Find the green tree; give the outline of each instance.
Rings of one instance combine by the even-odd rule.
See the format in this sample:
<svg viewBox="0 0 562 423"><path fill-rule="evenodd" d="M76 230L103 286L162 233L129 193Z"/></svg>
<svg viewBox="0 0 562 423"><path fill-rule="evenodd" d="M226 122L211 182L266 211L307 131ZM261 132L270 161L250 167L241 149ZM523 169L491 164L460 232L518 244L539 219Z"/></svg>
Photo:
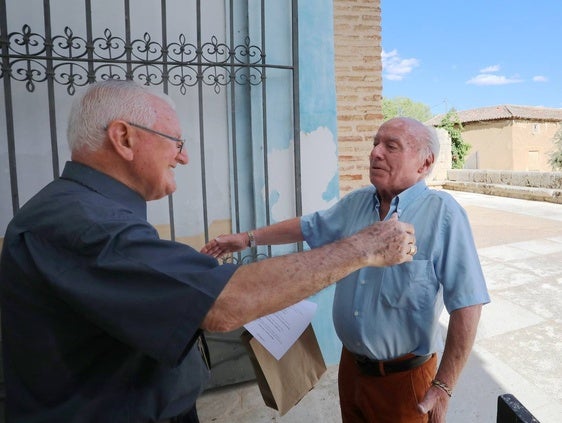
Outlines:
<svg viewBox="0 0 562 423"><path fill-rule="evenodd" d="M553 138L555 149L551 154L550 152L549 163L553 171L562 170L562 123Z"/></svg>
<svg viewBox="0 0 562 423"><path fill-rule="evenodd" d="M454 169L462 169L468 152L471 146L462 139L462 124L458 115L454 109L450 109L445 115L437 127L445 129L448 133L451 139L452 167Z"/></svg>
<svg viewBox="0 0 562 423"><path fill-rule="evenodd" d="M406 97L395 97L390 99L386 98L382 98L382 109L384 121L396 117L408 117L416 119L422 122L429 120L433 116L431 112L430 107L420 102L415 102Z"/></svg>

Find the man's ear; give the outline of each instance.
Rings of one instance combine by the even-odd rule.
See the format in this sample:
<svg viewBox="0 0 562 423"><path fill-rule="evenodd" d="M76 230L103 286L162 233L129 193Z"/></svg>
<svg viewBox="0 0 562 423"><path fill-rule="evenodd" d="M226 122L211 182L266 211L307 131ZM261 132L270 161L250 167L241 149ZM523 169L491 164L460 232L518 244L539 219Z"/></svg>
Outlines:
<svg viewBox="0 0 562 423"><path fill-rule="evenodd" d="M108 146L112 149L122 158L127 161L132 161L134 157L133 147L135 140L132 133L131 127L121 120L116 120L109 123L107 128Z"/></svg>
<svg viewBox="0 0 562 423"><path fill-rule="evenodd" d="M418 172L424 174L428 174L434 162L435 158L434 154L430 153L425 159L422 165L419 169Z"/></svg>

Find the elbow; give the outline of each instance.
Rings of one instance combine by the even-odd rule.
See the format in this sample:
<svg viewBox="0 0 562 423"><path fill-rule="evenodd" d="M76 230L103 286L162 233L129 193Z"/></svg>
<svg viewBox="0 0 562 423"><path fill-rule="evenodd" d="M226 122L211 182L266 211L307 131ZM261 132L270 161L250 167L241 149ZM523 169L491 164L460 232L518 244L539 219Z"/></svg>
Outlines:
<svg viewBox="0 0 562 423"><path fill-rule="evenodd" d="M249 296L245 295L236 295L236 292L229 288L231 284L230 282L217 298L209 310L202 323L202 329L212 332L229 332L239 328L252 319L254 310L253 305L250 301Z"/></svg>
<svg viewBox="0 0 562 423"><path fill-rule="evenodd" d="M206 316L202 323L201 328L207 331L211 332L220 333L229 332L239 328L243 325L243 322L226 313L218 311L213 308L209 312Z"/></svg>

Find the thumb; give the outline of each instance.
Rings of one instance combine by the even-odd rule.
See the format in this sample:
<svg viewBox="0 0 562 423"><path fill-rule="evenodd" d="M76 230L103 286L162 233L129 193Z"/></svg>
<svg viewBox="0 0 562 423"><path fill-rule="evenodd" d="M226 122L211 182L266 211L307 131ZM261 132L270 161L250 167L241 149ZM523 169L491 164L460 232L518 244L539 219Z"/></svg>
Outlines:
<svg viewBox="0 0 562 423"><path fill-rule="evenodd" d="M392 220L398 220L398 214L397 212L393 212L390 218Z"/></svg>
<svg viewBox="0 0 562 423"><path fill-rule="evenodd" d="M427 414L429 411L429 409L423 404L425 403L421 403L417 405L418 411L423 414Z"/></svg>
<svg viewBox="0 0 562 423"><path fill-rule="evenodd" d="M420 412L424 414L426 414L431 410L432 410L435 404L435 399L434 397L430 397L429 398L427 394L426 395L423 400L419 403L417 407Z"/></svg>

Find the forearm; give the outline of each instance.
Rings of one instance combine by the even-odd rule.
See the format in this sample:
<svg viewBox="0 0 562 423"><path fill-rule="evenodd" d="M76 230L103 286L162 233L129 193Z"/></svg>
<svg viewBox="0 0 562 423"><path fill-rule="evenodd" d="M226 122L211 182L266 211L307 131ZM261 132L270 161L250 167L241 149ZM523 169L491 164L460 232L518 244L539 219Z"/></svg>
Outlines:
<svg viewBox="0 0 562 423"><path fill-rule="evenodd" d="M293 218L268 226L252 230L256 245L274 245L298 242L304 240L300 226L300 218ZM243 232L239 233L221 235L209 241L201 250L202 253L218 258L226 254L243 250L250 246L250 232Z"/></svg>
<svg viewBox="0 0 562 423"><path fill-rule="evenodd" d="M444 423L451 394L454 387L469 357L474 341L482 307L482 304L459 309L452 312L450 316L444 352L435 379L418 406L420 413L424 414L429 413L429 422L434 423Z"/></svg>
<svg viewBox="0 0 562 423"><path fill-rule="evenodd" d="M252 230L257 245L274 245L285 244L303 241L304 240L300 224L300 217L290 219L264 227Z"/></svg>
<svg viewBox="0 0 562 423"><path fill-rule="evenodd" d="M257 318L285 308L317 292L364 265L364 262L360 255L351 255L352 246L343 241L332 245L297 254L291 254L241 266L233 275L203 322L203 328L212 331L229 331ZM338 244L340 251L335 250Z"/></svg>
<svg viewBox="0 0 562 423"><path fill-rule="evenodd" d="M482 304L466 307L453 311L450 316L445 347L439 368L436 377L436 379L448 385L451 389L455 386L460 375L467 361L473 346L482 309Z"/></svg>
<svg viewBox="0 0 562 423"><path fill-rule="evenodd" d="M385 222L380 222L367 228L352 236L313 250L268 259L242 266L234 273L210 310L203 323L202 328L213 331L229 331L259 317L280 310L305 298L336 282L359 268L367 266L386 266L412 260L412 256L408 254L414 235L411 226L394 220Z"/></svg>

